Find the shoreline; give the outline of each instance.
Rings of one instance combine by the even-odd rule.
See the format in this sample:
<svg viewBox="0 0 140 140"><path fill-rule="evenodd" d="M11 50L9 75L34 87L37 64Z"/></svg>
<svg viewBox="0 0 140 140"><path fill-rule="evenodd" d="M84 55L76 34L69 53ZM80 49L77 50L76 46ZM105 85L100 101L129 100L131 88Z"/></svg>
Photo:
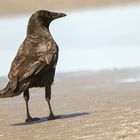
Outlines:
<svg viewBox="0 0 140 140"><path fill-rule="evenodd" d="M100 79L102 81L107 80L111 81L109 82L117 81L117 83L124 83L126 82L127 84L127 79L134 79L131 81L134 82L135 82L135 78L137 83L137 80L139 83L140 75L140 67L136 67L138 68L124 68L118 69L116 68L112 69L108 69L94 70L96 71L90 70L85 70L68 72L57 72L56 70L56 73L54 83L60 81L60 79L64 79L64 80L66 79L71 81L74 78L80 81L80 80L82 81L83 79L83 81L89 78L90 79L94 81L94 77L96 80L96 82L100 83ZM6 82L8 79L8 78L5 74L4 76L0 76L0 81L1 79L0 86L6 84ZM99 79L97 78L100 77ZM128 81L129 84L129 80Z"/></svg>

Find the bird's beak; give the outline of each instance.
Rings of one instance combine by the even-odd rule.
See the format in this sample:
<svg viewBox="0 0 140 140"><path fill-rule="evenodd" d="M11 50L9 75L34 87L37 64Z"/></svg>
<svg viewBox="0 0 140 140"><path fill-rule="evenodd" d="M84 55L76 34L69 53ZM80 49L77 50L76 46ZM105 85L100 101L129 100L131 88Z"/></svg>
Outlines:
<svg viewBox="0 0 140 140"><path fill-rule="evenodd" d="M62 13L58 13L58 18L59 18L67 16L66 14Z"/></svg>
<svg viewBox="0 0 140 140"><path fill-rule="evenodd" d="M66 14L62 13L53 13L53 20L67 16Z"/></svg>

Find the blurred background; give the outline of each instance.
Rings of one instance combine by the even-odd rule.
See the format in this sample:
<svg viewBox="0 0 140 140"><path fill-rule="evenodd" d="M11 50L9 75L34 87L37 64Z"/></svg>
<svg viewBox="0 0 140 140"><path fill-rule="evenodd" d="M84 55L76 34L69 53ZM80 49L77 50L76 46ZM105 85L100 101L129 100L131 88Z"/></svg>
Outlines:
<svg viewBox="0 0 140 140"><path fill-rule="evenodd" d="M67 17L53 21L50 27L50 30L60 49L60 53L57 72L87 71L96 71L106 69L139 68L140 66L140 4L140 0L73 0L69 1L59 0L35 0L37 1L29 0L20 1L16 0L5 0L0 2L0 76L5 76L9 71L11 63L20 45L23 41L26 35L26 29L29 18L33 12L42 9L58 12L65 12L67 15Z"/></svg>

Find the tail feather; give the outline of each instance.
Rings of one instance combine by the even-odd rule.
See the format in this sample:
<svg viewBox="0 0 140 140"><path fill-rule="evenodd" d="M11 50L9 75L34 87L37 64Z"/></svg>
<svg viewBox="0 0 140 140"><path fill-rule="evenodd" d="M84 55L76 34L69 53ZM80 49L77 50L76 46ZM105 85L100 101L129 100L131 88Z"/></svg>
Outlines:
<svg viewBox="0 0 140 140"><path fill-rule="evenodd" d="M9 85L9 82L6 87L2 90L0 92L0 98L6 98L15 96L15 95L11 89Z"/></svg>
<svg viewBox="0 0 140 140"><path fill-rule="evenodd" d="M20 95L20 94L26 90L29 86L29 82L20 84L20 86L18 87L13 91L11 88L10 82L9 82L6 87L2 90L0 92L0 98L6 98Z"/></svg>

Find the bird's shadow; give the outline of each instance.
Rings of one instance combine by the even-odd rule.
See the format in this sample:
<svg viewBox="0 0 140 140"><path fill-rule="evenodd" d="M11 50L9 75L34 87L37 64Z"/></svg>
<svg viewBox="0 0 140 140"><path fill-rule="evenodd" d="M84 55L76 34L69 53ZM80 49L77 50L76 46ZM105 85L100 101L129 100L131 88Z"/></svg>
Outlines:
<svg viewBox="0 0 140 140"><path fill-rule="evenodd" d="M75 113L71 114L61 115L60 116L59 120L64 119L73 118L83 116L91 114L88 112L82 112L80 113ZM44 117L40 118L40 120L31 122L26 123L28 122L24 122L13 124L11 124L17 126L26 125L30 125L34 124L41 123L48 121L48 117ZM57 118L57 120L58 120L58 119Z"/></svg>

